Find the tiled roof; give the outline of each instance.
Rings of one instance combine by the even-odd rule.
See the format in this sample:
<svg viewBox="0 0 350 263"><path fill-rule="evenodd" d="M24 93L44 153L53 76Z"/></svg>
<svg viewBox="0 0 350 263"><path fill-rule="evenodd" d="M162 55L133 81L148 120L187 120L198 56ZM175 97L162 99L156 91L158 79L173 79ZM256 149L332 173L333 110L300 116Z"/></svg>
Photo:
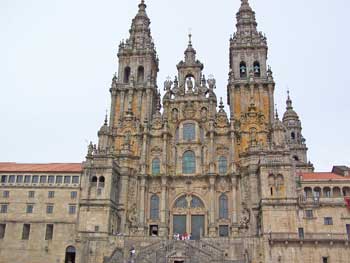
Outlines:
<svg viewBox="0 0 350 263"><path fill-rule="evenodd" d="M36 164L30 164L18 163L8 162L6 163L0 163L0 172L59 172L76 173L80 173L82 170L82 164L80 163L58 163Z"/></svg>
<svg viewBox="0 0 350 263"><path fill-rule="evenodd" d="M350 180L350 177L346 177L338 175L334 173L326 172L317 172L313 173L302 173L301 176L303 181L307 181L318 180L316 181L325 180Z"/></svg>

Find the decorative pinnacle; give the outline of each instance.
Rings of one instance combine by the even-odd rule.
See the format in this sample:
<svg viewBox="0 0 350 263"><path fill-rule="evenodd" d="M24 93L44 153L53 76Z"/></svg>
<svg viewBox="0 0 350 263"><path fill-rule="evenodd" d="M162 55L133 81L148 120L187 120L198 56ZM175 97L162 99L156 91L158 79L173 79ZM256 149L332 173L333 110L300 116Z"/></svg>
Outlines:
<svg viewBox="0 0 350 263"><path fill-rule="evenodd" d="M293 109L292 105L292 101L290 97L290 92L288 89L287 94L287 101L286 102L287 106L287 110L289 110Z"/></svg>
<svg viewBox="0 0 350 263"><path fill-rule="evenodd" d="M277 107L277 104L275 104L275 119L278 120L279 119Z"/></svg>
<svg viewBox="0 0 350 263"><path fill-rule="evenodd" d="M146 8L147 7L144 0L141 0L141 3L139 5L139 9L144 11Z"/></svg>
<svg viewBox="0 0 350 263"><path fill-rule="evenodd" d="M108 123L108 110L106 110L105 118L104 122L104 126L105 124L107 127Z"/></svg>
<svg viewBox="0 0 350 263"><path fill-rule="evenodd" d="M221 96L220 98L220 103L219 107L221 112L225 110L224 109L223 100Z"/></svg>

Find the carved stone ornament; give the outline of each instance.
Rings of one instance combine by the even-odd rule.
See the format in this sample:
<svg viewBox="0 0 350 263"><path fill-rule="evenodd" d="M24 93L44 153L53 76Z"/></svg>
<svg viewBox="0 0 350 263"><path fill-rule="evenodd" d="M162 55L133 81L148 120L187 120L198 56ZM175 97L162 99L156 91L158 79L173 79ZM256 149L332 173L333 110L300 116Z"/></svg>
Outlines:
<svg viewBox="0 0 350 263"><path fill-rule="evenodd" d="M218 183L217 185L217 189L218 191L223 193L226 192L230 191L228 182L227 181L225 178L221 178Z"/></svg>
<svg viewBox="0 0 350 263"><path fill-rule="evenodd" d="M184 113L185 118L193 118L195 115L195 108L193 102L187 102L183 110L183 115Z"/></svg>
<svg viewBox="0 0 350 263"><path fill-rule="evenodd" d="M247 229L249 228L250 218L250 211L246 208L244 208L242 212L241 218L240 220L239 227L242 229Z"/></svg>
<svg viewBox="0 0 350 263"><path fill-rule="evenodd" d="M137 224L137 213L136 204L132 204L134 205L128 210L128 220L131 225L134 226Z"/></svg>

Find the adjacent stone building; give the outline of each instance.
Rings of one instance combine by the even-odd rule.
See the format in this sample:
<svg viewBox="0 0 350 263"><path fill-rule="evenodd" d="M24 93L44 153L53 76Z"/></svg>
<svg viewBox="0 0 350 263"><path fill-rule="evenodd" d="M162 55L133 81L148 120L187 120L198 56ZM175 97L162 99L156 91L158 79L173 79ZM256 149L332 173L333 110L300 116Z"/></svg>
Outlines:
<svg viewBox="0 0 350 263"><path fill-rule="evenodd" d="M199 61L190 35L184 58L177 65L178 73L174 80L166 79L162 98L157 85L158 59L151 33L145 2L141 1L138 12L132 22L129 38L119 46L118 58L119 62L118 73L112 78L110 117L106 119L98 134L99 140L97 145L90 143L85 161L81 164L30 164L0 163L0 263L11 262L36 263L48 262L63 263L165 262L170 263L193 262L323 262L349 262L350 212L350 180L348 167L336 166L331 173L315 173L313 166L307 159L307 149L299 117L293 108L289 93L286 103L286 110L281 121L275 111L274 100L275 84L271 68L267 64L268 47L266 37L258 31L255 15L247 0L243 0L237 15L237 29L230 41L230 61L227 97L229 112L225 112L224 102L215 95L216 82L213 77L205 78L204 65ZM175 234L191 234L191 240L174 240Z"/></svg>

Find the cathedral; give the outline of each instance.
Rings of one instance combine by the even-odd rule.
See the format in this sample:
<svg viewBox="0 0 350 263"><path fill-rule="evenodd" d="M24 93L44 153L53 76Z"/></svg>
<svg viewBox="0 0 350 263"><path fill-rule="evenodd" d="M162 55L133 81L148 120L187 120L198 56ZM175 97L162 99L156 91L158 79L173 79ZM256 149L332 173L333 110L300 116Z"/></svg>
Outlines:
<svg viewBox="0 0 350 263"><path fill-rule="evenodd" d="M151 34L149 17L146 12L146 4L142 0L131 25L129 37L120 43L118 53L118 71L113 78L110 90L111 98L110 114L98 132L98 143L90 143L85 160L81 163L34 164L0 163L0 263L20 262L27 263L122 263L126 262L143 263L273 263L277 262L296 263L344 263L350 260L350 168L336 165L330 173L317 173L308 159L306 141L303 136L301 121L293 106L289 92L286 100L286 110L280 119L275 108L274 97L275 85L272 69L267 64L268 49L267 40L263 33L258 31L255 13L247 0L243 0L236 16L236 29L229 42L229 61L227 91L227 102L215 95L216 79L205 76L204 66L199 60L190 35L184 56L177 66L177 76L164 82L162 97L158 85L159 60ZM229 112L224 111L227 103Z"/></svg>

